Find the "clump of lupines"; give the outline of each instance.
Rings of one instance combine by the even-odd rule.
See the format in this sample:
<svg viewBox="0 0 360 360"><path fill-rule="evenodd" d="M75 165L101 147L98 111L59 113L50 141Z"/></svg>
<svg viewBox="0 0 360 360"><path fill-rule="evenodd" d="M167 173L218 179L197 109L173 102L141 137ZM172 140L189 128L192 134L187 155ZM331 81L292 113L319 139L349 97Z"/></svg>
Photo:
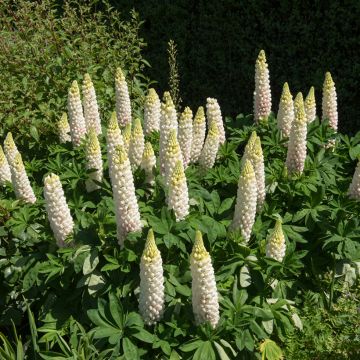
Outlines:
<svg viewBox="0 0 360 360"><path fill-rule="evenodd" d="M288 138L290 134L291 128L292 123L294 119L294 109L293 98L289 89L288 83L285 81L283 88L278 111L277 118L277 127L281 132L282 136Z"/></svg>
<svg viewBox="0 0 360 360"><path fill-rule="evenodd" d="M216 99L212 98L207 98L206 110L206 114L208 123L208 127L210 128L212 122L215 122L217 126L219 134L219 143L222 144L224 143L226 139L225 137L225 133L222 116L221 112L220 107Z"/></svg>
<svg viewBox="0 0 360 360"><path fill-rule="evenodd" d="M181 115L179 119L178 135L178 139L181 150L183 161L184 168L186 168L190 162L191 154L192 139L193 129L192 119L193 115L191 109L188 107L186 107Z"/></svg>
<svg viewBox="0 0 360 360"><path fill-rule="evenodd" d="M144 321L148 325L152 325L161 319L164 309L164 279L161 254L156 245L153 231L151 228L148 233L140 264L140 286L139 307L140 313Z"/></svg>
<svg viewBox="0 0 360 360"><path fill-rule="evenodd" d="M337 132L338 122L337 99L335 84L330 73L331 72L326 72L323 86L322 109L322 120L329 119L329 125Z"/></svg>
<svg viewBox="0 0 360 360"><path fill-rule="evenodd" d="M192 306L196 324L199 325L208 321L213 328L215 328L219 321L219 310L218 295L213 267L210 255L206 250L203 241L201 231L196 231L195 241L190 258L192 281Z"/></svg>
<svg viewBox="0 0 360 360"><path fill-rule="evenodd" d="M124 245L124 239L129 232L133 232L141 230L142 226L138 205L136 197L133 176L130 163L126 152L123 145L118 145L115 149L115 151L112 157L110 174L114 200L117 228L117 236L119 244L122 248Z"/></svg>
<svg viewBox="0 0 360 360"><path fill-rule="evenodd" d="M204 109L201 105L197 110L193 123L192 143L191 148L191 162L193 163L197 162L201 153L204 143L206 131L206 121L205 116Z"/></svg>
<svg viewBox="0 0 360 360"><path fill-rule="evenodd" d="M58 133L60 143L65 143L69 141L71 141L70 130L70 126L68 120L67 114L64 111L61 117L57 123Z"/></svg>
<svg viewBox="0 0 360 360"><path fill-rule="evenodd" d="M243 164L238 183L237 197L236 201L235 210L232 222L230 226L231 231L240 231L245 241L249 241L253 225L255 220L257 201L257 190L256 175L250 160L246 159Z"/></svg>
<svg viewBox="0 0 360 360"><path fill-rule="evenodd" d="M160 125L160 111L161 105L159 97L154 88L150 88L145 100L144 109L144 131L145 135L148 135L155 131L159 131Z"/></svg>
<svg viewBox="0 0 360 360"><path fill-rule="evenodd" d="M93 169L97 169L88 175L90 177L86 181L86 191L91 192L100 188L100 186L93 181L102 182L103 176L103 167L101 149L95 128L90 128L88 134L88 138L86 144L86 150L85 154L86 158L86 169L88 170Z"/></svg>
<svg viewBox="0 0 360 360"><path fill-rule="evenodd" d="M299 174L303 173L306 156L306 147L307 125L307 121L305 113L303 97L301 92L297 94L294 102L295 116L292 126L290 134L287 154L286 163L287 170L291 174L295 173Z"/></svg>
<svg viewBox="0 0 360 360"><path fill-rule="evenodd" d="M141 120L138 118L136 118L133 125L129 147L129 156L130 162L134 170L138 168L141 162L143 154L145 141L141 123Z"/></svg>
<svg viewBox="0 0 360 360"><path fill-rule="evenodd" d="M282 261L285 255L286 250L286 246L285 237L282 228L282 223L280 219L279 218L276 222L275 227L267 242L266 249L266 256L274 259L280 262Z"/></svg>
<svg viewBox="0 0 360 360"><path fill-rule="evenodd" d="M189 213L189 200L187 183L183 165L181 160L178 160L175 165L174 169L172 172L169 183L168 202L169 208L173 210L175 215L176 221L183 220Z"/></svg>
<svg viewBox="0 0 360 360"><path fill-rule="evenodd" d="M10 166L13 161L15 157L15 156L18 152L18 150L15 143L11 132L8 132L6 137L4 141L4 149L5 155Z"/></svg>
<svg viewBox="0 0 360 360"><path fill-rule="evenodd" d="M145 172L146 177L145 181L150 184L154 184L154 178L153 169L155 168L156 164L156 159L153 148L150 142L147 141L145 144L144 150L141 163L140 166Z"/></svg>
<svg viewBox="0 0 360 360"><path fill-rule="evenodd" d="M69 208L67 204L63 189L60 180L58 176L54 174L50 174L44 178L44 190L45 206L52 231L53 231L58 247L62 247L66 246L65 241L68 236L73 233L74 224Z"/></svg>
<svg viewBox="0 0 360 360"><path fill-rule="evenodd" d="M131 140L132 128L132 124L131 122L127 124L126 124L122 131L123 141L124 148L127 153L129 153L129 149Z"/></svg>
<svg viewBox="0 0 360 360"><path fill-rule="evenodd" d="M360 200L360 158L359 158L356 169L353 176L352 181L350 185L349 190L348 192L350 197L357 200Z"/></svg>
<svg viewBox="0 0 360 360"><path fill-rule="evenodd" d="M199 158L199 165L205 169L208 169L212 168L215 162L219 146L219 134L216 122L212 121L214 122L211 122L209 130L203 147Z"/></svg>
<svg viewBox="0 0 360 360"><path fill-rule="evenodd" d="M116 106L116 111L118 122L120 127L123 127L131 122L132 117L130 97L129 94L128 87L123 71L119 68L117 68L115 78L115 84Z"/></svg>
<svg viewBox="0 0 360 360"><path fill-rule="evenodd" d="M255 80L254 103L254 119L256 123L264 120L266 121L271 111L271 93L269 75L268 65L266 61L266 58L264 50L261 50L256 61L255 68Z"/></svg>
<svg viewBox="0 0 360 360"><path fill-rule="evenodd" d="M175 129L172 129L169 134L168 140L165 151L164 158L165 179L165 183L168 187L170 181L171 175L174 169L176 164L178 160L182 161L182 156L180 147L177 138L177 134Z"/></svg>
<svg viewBox="0 0 360 360"><path fill-rule="evenodd" d="M109 165L109 169L111 169L111 160L112 156L114 153L116 146L120 145L124 145L124 143L120 128L117 121L116 112L112 112L108 125L107 130L106 136L107 150L107 154Z"/></svg>
<svg viewBox="0 0 360 360"><path fill-rule="evenodd" d="M9 165L3 150L2 146L0 144L0 185L4 185L7 181L11 182L11 174Z"/></svg>
<svg viewBox="0 0 360 360"><path fill-rule="evenodd" d="M89 74L85 74L82 86L83 102L84 115L87 132L92 128L94 129L97 135L102 134L100 117L98 107L95 90L91 78Z"/></svg>
<svg viewBox="0 0 360 360"><path fill-rule="evenodd" d="M86 127L80 95L80 93L77 81L73 81L72 85L69 90L68 97L68 110L71 136L71 140L74 146L79 146L84 138L86 133Z"/></svg>
<svg viewBox="0 0 360 360"><path fill-rule="evenodd" d="M308 124L309 123L314 121L316 117L316 110L315 91L313 86L312 86L309 91L304 103L305 111Z"/></svg>

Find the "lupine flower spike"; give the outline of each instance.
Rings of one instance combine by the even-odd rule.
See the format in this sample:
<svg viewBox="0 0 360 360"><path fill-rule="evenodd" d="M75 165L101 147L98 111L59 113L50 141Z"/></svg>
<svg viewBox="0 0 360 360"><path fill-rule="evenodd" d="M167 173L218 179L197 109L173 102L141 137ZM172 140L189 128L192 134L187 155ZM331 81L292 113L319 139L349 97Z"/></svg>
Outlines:
<svg viewBox="0 0 360 360"><path fill-rule="evenodd" d="M86 169L88 170L93 169L97 169L89 174L89 179L86 180L86 191L91 192L100 188L100 186L93 181L102 182L103 176L103 167L101 150L99 142L97 135L96 130L90 127L88 134L88 138L86 144Z"/></svg>
<svg viewBox="0 0 360 360"><path fill-rule="evenodd" d="M156 159L153 148L150 142L146 142L145 145L142 160L140 166L145 172L146 177L145 182L151 184L155 183L154 182L154 178L153 169L155 168L156 164Z"/></svg>
<svg viewBox="0 0 360 360"><path fill-rule="evenodd" d="M130 142L129 149L129 157L131 165L134 170L138 168L141 162L143 154L145 141L141 123L141 120L138 118L136 118L133 125Z"/></svg>
<svg viewBox="0 0 360 360"><path fill-rule="evenodd" d="M196 163L198 161L201 151L203 147L205 138L206 130L206 121L204 111L204 109L201 105L198 109L193 122L192 147L191 145L191 161L192 163Z"/></svg>
<svg viewBox="0 0 360 360"><path fill-rule="evenodd" d="M70 128L71 136L71 140L74 146L79 146L84 138L86 133L86 126L80 97L80 93L77 81L73 81L72 85L69 90L68 97L68 109Z"/></svg>
<svg viewBox="0 0 360 360"><path fill-rule="evenodd" d="M116 106L116 111L118 122L120 127L123 127L131 122L132 117L131 106L130 98L128 90L128 86L123 72L120 68L117 68L115 78L115 84Z"/></svg>
<svg viewBox="0 0 360 360"><path fill-rule="evenodd" d="M164 156L165 182L166 186L169 186L171 175L174 169L177 162L178 161L182 161L182 156L180 147L177 139L176 130L172 128L169 135L165 153Z"/></svg>
<svg viewBox="0 0 360 360"><path fill-rule="evenodd" d="M9 132L6 137L4 141L4 152L7 160L10 166L13 161L15 157L15 156L18 152L18 150L15 143L11 132Z"/></svg>
<svg viewBox="0 0 360 360"><path fill-rule="evenodd" d="M289 174L299 174L303 173L306 156L306 148L307 124L302 93L298 93L295 99L294 104L295 114L295 118L292 125L289 141L286 162L286 166Z"/></svg>
<svg viewBox="0 0 360 360"><path fill-rule="evenodd" d="M281 133L283 137L288 138L290 134L291 128L292 123L294 119L294 110L293 99L289 89L288 83L286 81L284 84L282 93L280 101L279 108L277 116L277 126Z"/></svg>
<svg viewBox="0 0 360 360"><path fill-rule="evenodd" d="M329 71L325 75L325 80L323 86L322 110L322 120L329 119L329 125L337 132L338 124L337 98L335 84Z"/></svg>
<svg viewBox="0 0 360 360"><path fill-rule="evenodd" d="M221 113L220 107L216 99L212 98L207 98L207 105L206 103L207 114L208 127L209 129L213 120L216 124L218 129L219 135L219 141L222 145L225 141L225 133L223 121Z"/></svg>
<svg viewBox="0 0 360 360"><path fill-rule="evenodd" d="M0 144L0 186L5 184L7 181L11 182L11 174L9 165L3 150L2 146Z"/></svg>
<svg viewBox="0 0 360 360"><path fill-rule="evenodd" d="M255 221L257 198L257 190L256 175L250 160L246 159L242 167L238 183L237 197L236 202L234 216L230 227L230 231L240 231L246 243L249 241L253 225Z"/></svg>
<svg viewBox="0 0 360 360"><path fill-rule="evenodd" d="M182 154L184 167L185 168L187 167L190 161L191 153L193 126L192 119L193 115L191 109L188 107L186 107L181 115L179 119L178 139Z"/></svg>
<svg viewBox="0 0 360 360"><path fill-rule="evenodd" d="M175 215L176 221L184 220L189 213L189 200L187 183L183 165L181 160L178 160L175 165L175 167L171 175L169 184L168 203L169 208L173 210Z"/></svg>
<svg viewBox="0 0 360 360"><path fill-rule="evenodd" d="M153 231L151 228L148 233L140 264L140 286L139 307L140 313L144 321L148 325L153 325L161 319L164 309L164 279L161 254L156 245Z"/></svg>
<svg viewBox="0 0 360 360"><path fill-rule="evenodd" d="M218 295L213 267L210 255L207 251L204 245L201 232L196 230L195 241L190 258L192 281L192 306L196 324L199 325L208 321L213 328L215 328L219 321L219 310Z"/></svg>
<svg viewBox="0 0 360 360"><path fill-rule="evenodd" d="M314 121L316 117L316 109L315 94L314 87L312 86L309 91L304 104L307 121L309 123Z"/></svg>
<svg viewBox="0 0 360 360"><path fill-rule="evenodd" d="M264 50L261 50L256 61L255 70L255 80L254 103L254 119L257 124L262 121L266 121L271 111L271 91L270 86L268 65L266 61L266 58Z"/></svg>
<svg viewBox="0 0 360 360"><path fill-rule="evenodd" d="M119 128L116 115L116 112L113 112L110 119L108 124L106 136L107 148L107 154L109 165L109 169L111 169L111 162L112 156L114 153L116 146L120 145L124 145L123 139L120 128Z"/></svg>
<svg viewBox="0 0 360 360"><path fill-rule="evenodd" d="M117 228L117 236L119 244L122 248L124 245L125 236L130 232L140 231L142 227L138 205L136 197L133 176L130 163L126 152L123 145L118 145L115 150L111 163L111 168L110 173L114 199Z"/></svg>
<svg viewBox="0 0 360 360"><path fill-rule="evenodd" d="M282 228L282 223L280 219L279 218L276 222L275 227L273 231L268 240L266 247L266 256L274 259L280 262L282 262L283 259L285 255L286 250L286 246L285 237Z"/></svg>
<svg viewBox="0 0 360 360"><path fill-rule="evenodd" d="M160 125L160 111L161 105L160 100L154 88L150 88L145 100L144 109L144 131L145 135L148 135L155 131L159 131Z"/></svg>
<svg viewBox="0 0 360 360"><path fill-rule="evenodd" d="M44 190L45 206L50 224L50 226L54 234L58 247L66 247L65 241L68 236L73 232L74 224L69 208L67 204L63 189L60 180L58 176L54 174L50 174L44 178Z"/></svg>
<svg viewBox="0 0 360 360"><path fill-rule="evenodd" d="M64 143L69 142L71 141L70 130L70 126L68 122L68 118L66 113L64 111L61 117L57 123L58 133L60 143Z"/></svg>
<svg viewBox="0 0 360 360"><path fill-rule="evenodd" d="M216 122L212 121L214 122L211 122L209 130L202 150L199 159L199 163L201 167L205 169L209 169L212 168L215 162L219 146L219 134Z"/></svg>
<svg viewBox="0 0 360 360"><path fill-rule="evenodd" d="M91 128L94 128L97 135L102 134L100 117L98 107L95 90L91 78L89 74L84 74L84 80L82 85L83 103L84 115L86 128L88 132Z"/></svg>
<svg viewBox="0 0 360 360"><path fill-rule="evenodd" d="M123 142L125 151L128 153L129 153L129 149L131 140L132 128L132 124L131 122L127 124L126 125L122 132L123 138Z"/></svg>
<svg viewBox="0 0 360 360"><path fill-rule="evenodd" d="M350 197L357 200L360 200L360 158L359 158L357 166L350 185L349 190L348 192Z"/></svg>

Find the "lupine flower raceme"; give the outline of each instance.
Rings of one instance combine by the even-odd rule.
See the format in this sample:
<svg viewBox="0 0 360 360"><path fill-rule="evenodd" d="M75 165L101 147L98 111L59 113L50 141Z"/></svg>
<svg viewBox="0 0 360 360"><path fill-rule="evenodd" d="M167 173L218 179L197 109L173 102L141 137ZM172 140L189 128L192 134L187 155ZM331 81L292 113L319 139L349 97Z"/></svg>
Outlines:
<svg viewBox="0 0 360 360"><path fill-rule="evenodd" d="M144 109L144 131L145 135L149 135L155 131L159 131L160 127L160 115L161 103L159 97L156 92L154 88L150 88L145 100Z"/></svg>
<svg viewBox="0 0 360 360"><path fill-rule="evenodd" d="M359 158L356 169L353 176L352 181L350 185L349 190L348 192L350 197L357 200L360 200L360 158Z"/></svg>
<svg viewBox="0 0 360 360"><path fill-rule="evenodd" d="M8 132L6 137L4 141L4 152L9 165L12 163L17 153L19 152L13 139L12 133L10 132Z"/></svg>
<svg viewBox="0 0 360 360"><path fill-rule="evenodd" d="M179 119L178 134L178 139L183 159L184 168L186 168L190 162L192 141L193 127L192 119L193 115L191 109L188 107L186 107L181 115Z"/></svg>
<svg viewBox="0 0 360 360"><path fill-rule="evenodd" d="M57 123L58 133L60 143L64 143L69 142L71 141L70 130L70 126L68 122L68 118L66 113L64 111L61 117Z"/></svg>
<svg viewBox="0 0 360 360"><path fill-rule="evenodd" d="M119 68L117 68L115 78L115 85L116 107L116 111L118 122L120 127L123 127L131 122L132 117L130 97L129 94L128 87L123 71Z"/></svg>
<svg viewBox="0 0 360 360"><path fill-rule="evenodd" d="M292 123L294 119L294 110L293 99L289 89L288 83L285 81L283 88L278 111L277 118L277 126L281 133L283 137L288 138L290 134L291 128Z"/></svg>
<svg viewBox="0 0 360 360"><path fill-rule="evenodd" d="M136 118L133 125L129 147L129 157L131 165L134 170L138 168L141 162L143 154L145 141L141 123L141 120L138 118Z"/></svg>
<svg viewBox="0 0 360 360"><path fill-rule="evenodd" d="M9 165L3 150L2 146L0 144L0 186L5 184L7 181L11 182L11 174Z"/></svg>
<svg viewBox="0 0 360 360"><path fill-rule="evenodd" d="M316 110L315 91L313 86L312 86L309 91L304 103L305 111L308 124L309 123L314 121L316 117Z"/></svg>
<svg viewBox="0 0 360 360"><path fill-rule="evenodd" d="M192 163L196 163L200 157L201 151L203 147L206 133L206 121L205 116L204 109L201 105L197 111L193 121L192 146L191 144L191 161Z"/></svg>
<svg viewBox="0 0 360 360"><path fill-rule="evenodd" d="M145 145L141 163L140 166L145 172L145 176L146 176L145 182L149 184L153 184L154 182L154 178L153 169L155 168L156 164L156 159L153 148L150 142L146 142Z"/></svg>
<svg viewBox="0 0 360 360"><path fill-rule="evenodd" d="M116 112L112 112L108 125L107 129L106 138L107 150L107 154L109 165L109 171L111 168L111 162L112 156L115 152L115 148L119 145L124 145L122 134L117 121Z"/></svg>
<svg viewBox="0 0 360 360"><path fill-rule="evenodd" d="M200 166L204 169L209 169L214 166L219 147L219 134L216 122L211 122L209 130L205 140L205 142L200 154L199 161Z"/></svg>
<svg viewBox="0 0 360 360"><path fill-rule="evenodd" d="M89 74L84 74L84 80L82 86L83 103L84 115L87 132L92 128L94 129L97 135L102 134L101 126L101 122L98 107L96 95L93 83Z"/></svg>
<svg viewBox="0 0 360 360"><path fill-rule="evenodd" d="M88 176L90 177L86 181L86 191L91 192L100 188L100 186L94 182L102 182L103 176L103 165L102 158L101 149L95 128L90 128L88 132L88 138L86 142L86 148L85 152L86 162L86 170L95 169L95 171L92 171Z"/></svg>
<svg viewBox="0 0 360 360"><path fill-rule="evenodd" d="M164 160L165 178L165 182L166 186L169 186L171 175L174 169L176 164L178 161L182 161L182 156L180 147L177 139L176 130L172 129L169 134L168 141L165 149Z"/></svg>
<svg viewBox="0 0 360 360"><path fill-rule="evenodd" d="M226 139L225 137L225 133L223 121L221 112L220 107L216 99L212 98L207 98L206 111L207 118L208 124L208 128L210 128L213 121L216 123L218 129L219 135L219 143L222 144L224 143Z"/></svg>
<svg viewBox="0 0 360 360"><path fill-rule="evenodd" d="M338 124L337 98L335 84L330 73L331 72L326 72L323 86L322 109L322 120L328 119L330 127L331 127L337 132Z"/></svg>
<svg viewBox="0 0 360 360"><path fill-rule="evenodd" d="M274 259L280 262L282 261L285 255L286 250L286 246L285 237L282 228L282 223L280 219L279 218L276 222L275 227L269 238L267 242L266 249L266 256L270 258Z"/></svg>
<svg viewBox="0 0 360 360"><path fill-rule="evenodd" d="M123 141L124 148L128 155L129 152L129 149L131 140L132 130L132 124L131 122L127 124L126 124L122 131Z"/></svg>
<svg viewBox="0 0 360 360"><path fill-rule="evenodd" d="M50 174L44 178L44 190L45 206L51 228L54 234L58 247L66 247L65 239L73 232L74 224L69 208L67 204L63 189L60 180L58 176L54 174Z"/></svg>

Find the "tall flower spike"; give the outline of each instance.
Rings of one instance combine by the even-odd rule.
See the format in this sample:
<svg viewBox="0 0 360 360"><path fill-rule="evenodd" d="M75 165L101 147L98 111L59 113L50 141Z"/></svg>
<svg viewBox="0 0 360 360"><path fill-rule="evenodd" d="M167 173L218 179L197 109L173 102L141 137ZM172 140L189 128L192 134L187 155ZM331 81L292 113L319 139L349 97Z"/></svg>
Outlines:
<svg viewBox="0 0 360 360"><path fill-rule="evenodd" d="M171 175L174 169L176 164L178 160L182 161L182 156L180 147L177 139L176 130L172 129L169 134L168 141L166 148L165 155L164 153L165 183L168 187L169 185Z"/></svg>
<svg viewBox="0 0 360 360"><path fill-rule="evenodd" d="M126 125L122 132L123 138L123 142L124 148L127 153L129 153L129 149L131 140L132 128L132 124L131 122L127 124Z"/></svg>
<svg viewBox="0 0 360 360"><path fill-rule="evenodd" d="M146 142L145 145L142 160L140 166L145 172L146 177L145 182L151 184L155 183L154 182L154 178L153 169L155 168L156 164L156 159L153 148L150 142Z"/></svg>
<svg viewBox="0 0 360 360"><path fill-rule="evenodd" d="M145 100L144 109L144 129L145 135L148 135L155 131L159 131L160 125L160 111L161 105L160 100L154 88L150 88Z"/></svg>
<svg viewBox="0 0 360 360"><path fill-rule="evenodd" d="M71 140L74 146L78 146L81 144L81 140L85 137L86 131L86 126L80 97L80 93L77 81L73 81L72 85L69 90L68 97L68 110L71 136Z"/></svg>
<svg viewBox="0 0 360 360"><path fill-rule="evenodd" d="M219 134L217 126L215 122L211 122L209 130L202 150L199 159L199 163L201 167L205 169L209 169L213 167L215 162L219 146Z"/></svg>
<svg viewBox="0 0 360 360"><path fill-rule="evenodd" d="M164 291L164 279L161 254L156 245L153 231L151 228L148 233L140 264L140 286L139 307L140 313L144 321L148 325L152 325L161 319L164 309L164 302L165 298Z"/></svg>
<svg viewBox="0 0 360 360"><path fill-rule="evenodd" d="M216 99L212 98L207 98L207 102L206 106L207 112L206 112L208 124L209 129L213 120L216 124L218 129L219 135L219 143L222 144L224 143L226 139L225 137L225 133L223 121L221 113L220 107Z"/></svg>
<svg viewBox="0 0 360 360"><path fill-rule="evenodd" d="M144 148L144 142L145 144L144 136L141 124L141 120L137 117L134 122L133 128L132 130L129 148L129 156L130 162L134 170L137 169L140 165L142 159Z"/></svg>
<svg viewBox="0 0 360 360"><path fill-rule="evenodd" d="M180 221L184 219L189 213L189 200L187 183L183 165L181 160L176 162L175 167L171 175L169 184L168 203L169 208L173 210L175 215L176 221Z"/></svg>
<svg viewBox="0 0 360 360"><path fill-rule="evenodd" d="M36 202L36 198L32 188L24 166L21 155L18 151L13 160L10 164L11 176L16 198L22 200L27 203L31 203L32 204Z"/></svg>
<svg viewBox="0 0 360 360"><path fill-rule="evenodd" d="M287 154L286 163L287 170L291 174L295 173L299 174L303 173L306 156L306 148L307 124L302 93L301 92L297 94L294 102L295 114L295 118L293 122L290 134Z"/></svg>
<svg viewBox="0 0 360 360"><path fill-rule="evenodd" d="M164 159L169 136L171 130L175 130L177 135L178 128L177 119L177 113L169 92L164 92L164 101L161 105L160 133L159 148L160 171L161 175L165 176L165 166Z"/></svg>
<svg viewBox="0 0 360 360"><path fill-rule="evenodd" d="M119 128L116 116L116 112L112 112L108 125L107 130L106 136L107 148L107 154L109 166L109 169L111 169L111 160L113 155L115 151L116 146L120 145L124 145L123 139L120 128Z"/></svg>
<svg viewBox="0 0 360 360"><path fill-rule="evenodd" d="M197 162L201 153L204 143L206 131L206 121L204 111L204 109L201 105L198 109L193 122L192 147L191 145L191 162L193 163Z"/></svg>
<svg viewBox="0 0 360 360"><path fill-rule="evenodd" d="M360 158L359 158L356 169L353 176L352 181L350 185L349 190L348 192L350 197L357 200L360 200Z"/></svg>
<svg viewBox="0 0 360 360"><path fill-rule="evenodd" d="M5 155L10 166L13 161L15 157L18 152L18 150L15 143L11 132L8 132L6 137L4 141L4 149Z"/></svg>
<svg viewBox="0 0 360 360"><path fill-rule="evenodd" d="M281 133L283 137L288 138L290 134L291 128L292 123L294 119L294 109L293 98L290 92L289 87L287 82L284 83L282 94L280 101L279 108L277 116L277 126Z"/></svg>
<svg viewBox="0 0 360 360"><path fill-rule="evenodd" d="M58 133L60 143L65 143L71 141L71 137L69 133L70 131L70 126L68 122L68 118L66 113L64 112L63 112L61 117L57 123Z"/></svg>
<svg viewBox="0 0 360 360"><path fill-rule="evenodd" d="M115 78L115 83L116 105L116 111L118 122L120 127L123 127L131 122L132 117L130 97L129 95L128 86L124 75L121 69L117 67Z"/></svg>
<svg viewBox="0 0 360 360"><path fill-rule="evenodd" d="M271 111L271 91L270 86L268 65L266 61L266 58L264 50L261 50L256 61L255 68L255 80L254 103L254 119L257 124L262 121L266 121Z"/></svg>
<svg viewBox="0 0 360 360"><path fill-rule="evenodd" d="M95 90L91 78L89 74L85 74L82 86L83 102L84 115L87 132L92 128L94 128L97 135L102 134L100 117L98 107Z"/></svg>
<svg viewBox="0 0 360 360"><path fill-rule="evenodd" d="M5 184L7 181L11 182L11 174L9 165L3 150L2 146L0 144L0 186Z"/></svg>
<svg viewBox="0 0 360 360"><path fill-rule="evenodd" d="M330 73L331 72L326 72L323 87L322 110L322 120L329 119L329 125L337 132L338 122L337 99L335 84Z"/></svg>
<svg viewBox="0 0 360 360"><path fill-rule="evenodd" d="M69 208L67 204L63 189L60 180L58 176L54 174L50 174L44 178L44 190L45 206L50 224L50 226L54 234L58 247L62 247L66 246L65 241L68 236L73 232L74 224Z"/></svg>
<svg viewBox="0 0 360 360"><path fill-rule="evenodd" d="M102 182L103 176L103 165L102 158L101 149L97 135L96 130L90 127L88 134L88 138L86 144L86 169L88 170L93 169L97 169L88 175L90 177L86 181L86 191L91 192L100 188L100 186L93 181Z"/></svg>
<svg viewBox="0 0 360 360"><path fill-rule="evenodd" d="M266 256L274 259L280 262L282 262L283 259L285 255L286 249L285 237L282 228L282 223L280 219L279 218L276 222L275 227L273 231L268 240L266 247Z"/></svg>
<svg viewBox="0 0 360 360"><path fill-rule="evenodd" d="M309 123L314 121L316 117L316 109L315 94L314 87L312 86L309 91L304 104L307 121Z"/></svg>
<svg viewBox="0 0 360 360"><path fill-rule="evenodd" d="M253 225L255 221L257 198L257 190L256 175L250 160L245 160L239 179L238 184L237 197L234 215L230 228L231 231L236 231L240 230L243 237L246 243L249 241Z"/></svg>
<svg viewBox="0 0 360 360"><path fill-rule="evenodd" d="M131 170L131 166L126 152L123 145L119 145L115 148L115 152L112 158L110 173L114 199L117 228L117 236L119 244L122 248L124 245L124 240L127 234L130 232L140 231L142 227L138 205L135 193L135 189L132 171Z"/></svg>
<svg viewBox="0 0 360 360"><path fill-rule="evenodd" d="M186 168L190 162L191 152L192 141L193 127L192 119L193 115L191 109L188 107L186 107L181 115L179 119L178 138L181 151L183 159L184 168Z"/></svg>
<svg viewBox="0 0 360 360"><path fill-rule="evenodd" d="M214 271L209 253L207 252L203 242L201 231L196 231L195 241L190 258L192 281L192 306L196 324L199 325L208 321L213 328L215 328L219 321L219 310L218 295L215 278Z"/></svg>

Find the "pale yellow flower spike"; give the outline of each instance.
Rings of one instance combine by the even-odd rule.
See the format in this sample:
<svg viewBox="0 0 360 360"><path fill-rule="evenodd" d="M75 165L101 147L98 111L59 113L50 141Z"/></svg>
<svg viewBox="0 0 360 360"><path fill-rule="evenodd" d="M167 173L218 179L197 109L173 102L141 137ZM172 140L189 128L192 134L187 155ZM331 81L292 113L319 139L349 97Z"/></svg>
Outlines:
<svg viewBox="0 0 360 360"><path fill-rule="evenodd" d="M202 234L199 230L197 230L195 236L195 240L192 251L191 255L195 260L200 261L206 258L210 257L210 256L206 249L204 245Z"/></svg>
<svg viewBox="0 0 360 360"><path fill-rule="evenodd" d="M153 229L150 229L148 233L147 238L142 256L143 259L148 263L152 262L152 261L160 255L160 251L158 249L156 245L155 240Z"/></svg>

